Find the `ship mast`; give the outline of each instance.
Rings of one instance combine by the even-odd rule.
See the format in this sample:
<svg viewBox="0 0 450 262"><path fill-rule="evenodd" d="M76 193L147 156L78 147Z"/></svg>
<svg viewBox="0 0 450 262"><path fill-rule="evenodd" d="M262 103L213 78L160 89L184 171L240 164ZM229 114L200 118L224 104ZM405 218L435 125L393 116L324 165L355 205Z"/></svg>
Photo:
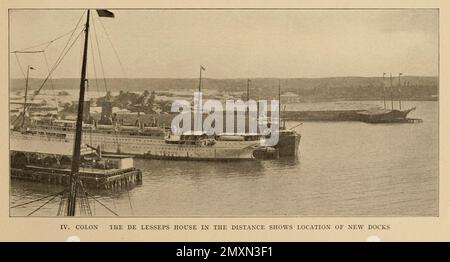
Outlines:
<svg viewBox="0 0 450 262"><path fill-rule="evenodd" d="M392 73L390 73L390 85L391 101L391 107L393 111L394 108L393 94L392 79Z"/></svg>
<svg viewBox="0 0 450 262"><path fill-rule="evenodd" d="M205 69L202 65L200 65L200 69L199 80L199 86L198 91L200 94L202 87L202 71L206 70Z"/></svg>
<svg viewBox="0 0 450 262"><path fill-rule="evenodd" d="M30 70L34 70L34 68L29 65L28 64L27 71L25 87L24 102L23 110L22 119L21 127L23 128L25 120L27 99L28 90L29 78L29 72Z"/></svg>
<svg viewBox="0 0 450 262"><path fill-rule="evenodd" d="M90 10L87 10L87 15L85 29L85 36L83 56L81 72L80 87L77 118L75 139L73 152L73 156L70 177L69 191L67 211L67 216L74 216L75 214L77 189L78 183L78 176L80 164L80 154L82 134L82 129L83 113L85 90L86 76L87 56L88 42L89 30L89 26Z"/></svg>
<svg viewBox="0 0 450 262"><path fill-rule="evenodd" d="M251 80L249 79L247 79L247 95L246 93L247 97L246 96L247 103L249 100L250 96L249 91L249 87Z"/></svg>
<svg viewBox="0 0 450 262"><path fill-rule="evenodd" d="M280 131L281 119L281 89L280 80L279 78L278 85L278 98L279 114L278 129L278 131Z"/></svg>
<svg viewBox="0 0 450 262"><path fill-rule="evenodd" d="M402 108L401 101L401 78L400 78L402 74L403 73L399 73L398 80L398 84L399 100L399 110L403 109Z"/></svg>
<svg viewBox="0 0 450 262"><path fill-rule="evenodd" d="M382 84L383 88L383 98L384 108L386 111L386 94L385 81L385 77L386 73L383 72Z"/></svg>
<svg viewBox="0 0 450 262"><path fill-rule="evenodd" d="M201 64L200 66L199 73L199 77L198 96L198 105L196 109L197 109L197 113L196 115L194 111L194 131L201 131L203 130L202 123L202 115L203 113L201 109L201 101L202 83L202 71L205 71L205 69Z"/></svg>

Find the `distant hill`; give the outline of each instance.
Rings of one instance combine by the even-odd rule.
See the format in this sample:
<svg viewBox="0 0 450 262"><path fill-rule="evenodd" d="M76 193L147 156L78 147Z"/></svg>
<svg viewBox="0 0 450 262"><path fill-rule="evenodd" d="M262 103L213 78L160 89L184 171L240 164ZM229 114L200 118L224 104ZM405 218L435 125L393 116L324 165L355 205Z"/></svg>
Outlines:
<svg viewBox="0 0 450 262"><path fill-rule="evenodd" d="M251 89L252 99L254 96L265 97L277 95L278 85L279 80L283 91L298 94L301 100L340 100L344 99L355 100L368 100L379 99L383 97L382 77L330 77L328 78L291 78L287 79L265 78L259 78L251 79ZM198 86L198 79L174 79L152 78L127 79L121 78L111 78L106 80L108 90L115 92L121 91L140 92L145 90L152 91L163 91L196 89ZM438 77L412 76L402 76L401 80L402 82L401 95L403 99L409 99L432 100L438 96ZM235 92L240 91L245 92L246 88L247 79L213 79L207 78L203 80L204 93L210 90L217 90L220 92ZM53 79L53 85L55 89L79 89L79 79L74 79L62 78L60 79ZM24 79L11 79L11 91L23 90L25 85ZM97 90L96 83L100 84L98 90L105 91L103 79L94 80L90 79L89 84L91 90ZM33 90L39 87L43 79L30 79L30 85ZM393 78L394 96L398 96L398 78ZM389 92L389 79L386 78L385 83ZM50 90L51 86L48 82L45 88ZM391 93L387 92L387 98ZM404 86L405 82L409 85Z"/></svg>

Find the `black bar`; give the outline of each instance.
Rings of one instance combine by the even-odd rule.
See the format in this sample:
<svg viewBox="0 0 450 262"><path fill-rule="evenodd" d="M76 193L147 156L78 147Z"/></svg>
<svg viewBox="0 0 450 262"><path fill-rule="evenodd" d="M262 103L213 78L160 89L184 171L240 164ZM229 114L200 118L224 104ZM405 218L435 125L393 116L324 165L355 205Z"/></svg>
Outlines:
<svg viewBox="0 0 450 262"><path fill-rule="evenodd" d="M321 243L263 242L229 242L215 243L207 242L185 243L181 242L161 243L134 243L129 243L21 243L17 245L18 251L14 250L13 244L9 243L4 244L2 251L10 251L14 254L14 258L29 256L35 258L39 257L54 258L61 260L69 254L72 259L97 259L104 262L106 257L111 256L118 260L131 261L158 261L157 256L166 259L195 259L201 261L205 261L213 259L252 259L256 260L265 259L296 258L300 261L320 261L320 259L329 259L334 261L338 258L350 259L355 258L362 262L368 259L375 261L385 261L395 259L403 261L407 258L425 259L429 261L442 255L448 255L448 243L370 243L366 242L356 243L335 243L331 242ZM233 253L223 252L223 248L229 247L244 250L260 247L271 247L271 254L265 253L259 256L250 256L248 251ZM183 249L210 249L208 256L177 256L178 252Z"/></svg>

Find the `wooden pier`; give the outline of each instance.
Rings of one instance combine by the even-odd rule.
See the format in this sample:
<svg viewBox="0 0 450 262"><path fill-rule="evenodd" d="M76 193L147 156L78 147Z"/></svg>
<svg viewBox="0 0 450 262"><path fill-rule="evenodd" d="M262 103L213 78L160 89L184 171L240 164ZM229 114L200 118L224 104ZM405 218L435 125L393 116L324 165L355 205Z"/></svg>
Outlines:
<svg viewBox="0 0 450 262"><path fill-rule="evenodd" d="M417 123L422 123L423 121L422 119L414 118L393 118L391 119L366 119L363 121L362 122L373 124L383 123L384 124L406 123L412 123L410 124Z"/></svg>
<svg viewBox="0 0 450 262"><path fill-rule="evenodd" d="M80 168L79 179L83 182L83 185L89 188L120 190L120 189L142 184L142 172L138 169L134 168L122 169L115 169L105 170L89 168ZM69 185L70 169L63 169L47 167L41 167L29 165L21 168L11 168L11 178L36 182L43 183L61 185L65 186Z"/></svg>
<svg viewBox="0 0 450 262"><path fill-rule="evenodd" d="M422 119L414 118L408 118L405 120L409 123L422 123L423 121Z"/></svg>
<svg viewBox="0 0 450 262"><path fill-rule="evenodd" d="M290 121L324 121L328 122L347 121L352 121L372 123L422 123L423 121L417 118L407 118L406 116L402 117L394 118L396 117L371 119L367 117L362 117L365 115L361 114L368 110L323 110L321 111L289 111L283 112L283 116L285 120Z"/></svg>

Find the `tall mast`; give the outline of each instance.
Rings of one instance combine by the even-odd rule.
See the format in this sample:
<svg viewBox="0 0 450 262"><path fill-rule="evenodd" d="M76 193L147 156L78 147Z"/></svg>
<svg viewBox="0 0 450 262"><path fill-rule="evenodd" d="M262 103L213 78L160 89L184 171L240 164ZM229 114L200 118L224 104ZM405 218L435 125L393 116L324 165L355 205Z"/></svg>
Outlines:
<svg viewBox="0 0 450 262"><path fill-rule="evenodd" d="M392 111L394 109L393 94L392 79L392 73L390 73L390 85L391 101L391 107Z"/></svg>
<svg viewBox="0 0 450 262"><path fill-rule="evenodd" d="M249 79L247 79L247 95L246 100L249 101L250 96L249 91L249 87L251 80Z"/></svg>
<svg viewBox="0 0 450 262"><path fill-rule="evenodd" d="M194 130L197 131L196 129L201 129L198 131L202 131L203 129L202 124L202 120L201 120L203 112L202 113L201 106L201 101L202 83L202 71L206 70L205 69L202 65L200 65L199 74L199 79L198 96L198 100L197 113L196 115L194 111Z"/></svg>
<svg viewBox="0 0 450 262"><path fill-rule="evenodd" d="M202 71L206 70L205 69L201 64L200 67L199 72L200 70L199 79L199 87L198 91L201 92L202 88Z"/></svg>
<svg viewBox="0 0 450 262"><path fill-rule="evenodd" d="M249 94L249 85L251 81L250 79L247 79L247 94L246 99L247 103L246 112L246 123L248 123L247 130L249 133L250 129L250 107L249 102L248 102L250 97Z"/></svg>
<svg viewBox="0 0 450 262"><path fill-rule="evenodd" d="M383 78L382 82L383 90L383 98L384 108L386 111L386 94L385 81L385 77L386 73L383 72Z"/></svg>
<svg viewBox="0 0 450 262"><path fill-rule="evenodd" d="M85 90L86 77L87 55L88 43L89 29L89 25L90 11L88 8L85 29L85 36L82 66L81 72L80 87L77 118L75 139L73 152L73 156L70 176L69 193L67 209L67 216L75 216L76 197L78 182L77 180L79 171L80 161L80 153L82 134L82 127L83 113Z"/></svg>
<svg viewBox="0 0 450 262"><path fill-rule="evenodd" d="M23 127L24 126L26 110L27 98L28 87L29 77L29 73L30 67L28 64L27 71L25 87L24 101L23 110L22 120L21 127Z"/></svg>
<svg viewBox="0 0 450 262"><path fill-rule="evenodd" d="M400 78L402 74L403 73L399 73L398 80L398 85L399 101L399 110L403 109L402 108L401 103L401 78Z"/></svg>
<svg viewBox="0 0 450 262"><path fill-rule="evenodd" d="M278 128L280 132L281 120L281 89L280 80L279 78L278 85L278 98L279 114L279 119Z"/></svg>

